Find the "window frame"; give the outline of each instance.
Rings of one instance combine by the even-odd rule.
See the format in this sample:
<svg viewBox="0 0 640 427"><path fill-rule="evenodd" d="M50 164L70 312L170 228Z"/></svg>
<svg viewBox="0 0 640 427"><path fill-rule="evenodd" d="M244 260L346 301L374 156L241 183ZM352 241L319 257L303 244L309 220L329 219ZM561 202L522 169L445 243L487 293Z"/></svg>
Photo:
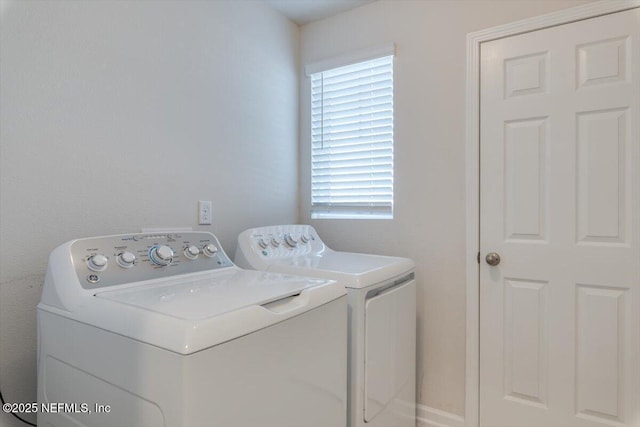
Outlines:
<svg viewBox="0 0 640 427"><path fill-rule="evenodd" d="M394 215L394 148L394 109L393 100L395 82L393 78L395 61L395 47L393 43L383 45L351 53L305 66L305 72L309 79L310 101L310 159L310 198L309 203L311 219L393 219ZM388 61L390 77L384 81L390 83L390 113L383 118L390 120L389 129L390 136L383 142L375 142L384 145L388 145L389 154L383 156L391 159L381 164L385 169L388 176L386 185L380 186L385 190L382 195L383 199L390 196L390 200L343 203L332 204L331 202L314 204L314 176L314 147L317 143L317 139L313 135L314 130L313 95L313 76L322 73L327 73L366 62L378 60ZM360 194L355 197L366 197L367 190ZM370 126L362 129L371 133L372 126ZM366 135L358 134L357 138L366 138ZM324 130L324 111L321 119ZM371 157L364 156L362 160L371 159ZM360 107L354 107L353 111L357 111ZM324 135L321 142L324 143ZM330 157L327 161L331 161ZM376 196L372 194L372 198Z"/></svg>

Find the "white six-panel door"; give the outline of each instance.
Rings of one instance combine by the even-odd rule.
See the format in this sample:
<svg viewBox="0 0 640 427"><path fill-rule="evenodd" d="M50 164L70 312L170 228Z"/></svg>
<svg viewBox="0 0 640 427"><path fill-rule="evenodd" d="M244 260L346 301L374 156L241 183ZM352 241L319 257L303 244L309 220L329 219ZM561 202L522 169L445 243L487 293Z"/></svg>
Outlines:
<svg viewBox="0 0 640 427"><path fill-rule="evenodd" d="M480 280L480 426L640 426L640 8L488 42L481 45ZM499 253L502 262L493 267L484 261L489 252Z"/></svg>

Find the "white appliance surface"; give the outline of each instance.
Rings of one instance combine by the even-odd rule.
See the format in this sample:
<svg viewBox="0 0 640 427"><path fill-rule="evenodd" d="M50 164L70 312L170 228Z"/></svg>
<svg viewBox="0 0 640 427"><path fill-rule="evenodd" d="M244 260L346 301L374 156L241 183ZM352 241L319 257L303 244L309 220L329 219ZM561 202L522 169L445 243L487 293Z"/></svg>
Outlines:
<svg viewBox="0 0 640 427"><path fill-rule="evenodd" d="M411 259L334 251L324 244L313 227L306 225L280 225L246 230L239 235L235 261L239 266L266 271L305 275L326 279L334 279L348 288L350 350L348 390L348 427L415 427L415 410L416 284L413 278L414 263Z"/></svg>
<svg viewBox="0 0 640 427"><path fill-rule="evenodd" d="M243 270L232 264L212 234L200 232L179 232L166 234L138 234L80 239L61 245L52 252L38 313L39 348L38 361L38 401L42 404L57 402L110 406L109 413L74 411L38 414L38 425L60 427L74 425L93 427L134 425L138 427L344 427L346 423L347 312L345 287L336 281Z"/></svg>
<svg viewBox="0 0 640 427"><path fill-rule="evenodd" d="M366 300L365 352L366 358L364 378L365 384L364 389L365 393L364 400L365 421L370 422L392 402L398 392L404 389L415 385L414 372L412 365L404 363L407 359L406 349L415 349L415 286L400 286L391 289Z"/></svg>
<svg viewBox="0 0 640 427"><path fill-rule="evenodd" d="M327 283L327 281L305 279L300 277L258 273L251 271L233 269L213 275L201 275L175 280L171 280L123 290L99 292L94 296L107 300L132 306L186 320L200 320L221 315L255 305L263 305L288 296L298 295L307 288Z"/></svg>
<svg viewBox="0 0 640 427"><path fill-rule="evenodd" d="M364 288L381 282L391 277L407 274L415 268L414 261L405 258L335 251L324 244L313 227L306 225L286 225L249 229L239 235L235 261L241 267L278 272L291 273L339 280L349 288Z"/></svg>

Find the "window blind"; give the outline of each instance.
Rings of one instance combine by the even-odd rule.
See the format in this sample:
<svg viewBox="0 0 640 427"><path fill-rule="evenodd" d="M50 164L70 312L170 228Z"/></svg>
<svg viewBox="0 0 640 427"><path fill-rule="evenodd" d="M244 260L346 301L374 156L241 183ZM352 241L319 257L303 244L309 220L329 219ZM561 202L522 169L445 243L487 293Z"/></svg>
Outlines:
<svg viewBox="0 0 640 427"><path fill-rule="evenodd" d="M311 212L313 218L359 217L382 218L391 218L393 213L393 56L386 56L342 67L311 74L311 137L312 147Z"/></svg>

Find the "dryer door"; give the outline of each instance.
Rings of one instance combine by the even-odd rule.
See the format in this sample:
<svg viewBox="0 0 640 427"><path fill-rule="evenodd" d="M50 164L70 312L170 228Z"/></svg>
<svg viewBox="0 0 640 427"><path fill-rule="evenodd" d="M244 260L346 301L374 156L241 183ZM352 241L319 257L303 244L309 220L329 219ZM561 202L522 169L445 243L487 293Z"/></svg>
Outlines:
<svg viewBox="0 0 640 427"><path fill-rule="evenodd" d="M366 301L365 316L365 382L364 417L366 422L370 422L384 409L406 389L413 390L415 386L416 304L415 280L411 280L383 292ZM412 406L416 402L404 402Z"/></svg>

